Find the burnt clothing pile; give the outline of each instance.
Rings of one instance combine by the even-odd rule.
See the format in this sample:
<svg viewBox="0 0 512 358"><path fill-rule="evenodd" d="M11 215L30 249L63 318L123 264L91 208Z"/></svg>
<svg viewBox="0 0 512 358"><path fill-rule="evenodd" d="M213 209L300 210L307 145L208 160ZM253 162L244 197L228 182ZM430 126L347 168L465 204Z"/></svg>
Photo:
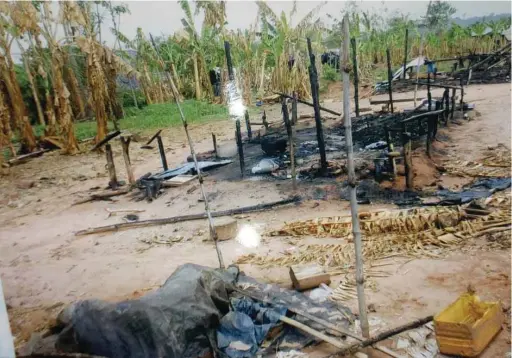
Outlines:
<svg viewBox="0 0 512 358"><path fill-rule="evenodd" d="M321 61L322 65L327 64L332 67L338 71L339 71L340 58L340 54L339 51L328 51L330 52L326 52L321 55Z"/></svg>
<svg viewBox="0 0 512 358"><path fill-rule="evenodd" d="M209 76L210 82L213 87L215 97L216 96L220 96L221 90L221 71L219 67L217 67L209 71Z"/></svg>

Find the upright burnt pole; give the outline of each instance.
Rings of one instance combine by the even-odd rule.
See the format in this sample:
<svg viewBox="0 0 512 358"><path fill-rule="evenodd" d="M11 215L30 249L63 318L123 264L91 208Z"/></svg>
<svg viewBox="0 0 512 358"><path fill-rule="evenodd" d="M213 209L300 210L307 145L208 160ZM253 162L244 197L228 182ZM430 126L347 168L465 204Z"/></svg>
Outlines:
<svg viewBox="0 0 512 358"><path fill-rule="evenodd" d="M391 111L391 113L394 113L393 99L392 94L392 86L393 76L391 68L391 66L390 51L388 47L386 50L387 61L388 77L388 87L389 99L389 103Z"/></svg>
<svg viewBox="0 0 512 358"><path fill-rule="evenodd" d="M204 189L203 178L197 159L192 139L188 130L188 124L181 107L180 102L180 96L177 90L170 72L166 68L151 34L150 33L150 38L158 58L161 68L165 73L171 85L171 90L184 128L197 175L201 194L204 202L206 215L208 220L210 235L210 237L214 243L219 263L220 268L224 268L224 261L218 243L218 238L211 213L207 196Z"/></svg>
<svg viewBox="0 0 512 358"><path fill-rule="evenodd" d="M349 53L349 23L348 16L346 13L343 19L342 63L343 83L343 107L347 157L348 171L348 175L353 235L355 245L356 267L356 279L360 324L363 336L369 339L369 328L364 290L364 275L363 266L362 243L360 228L359 224L358 209L356 194L356 187L357 185L354 166L354 161L350 112L350 78L349 74L350 70Z"/></svg>
<svg viewBox="0 0 512 358"><path fill-rule="evenodd" d="M230 43L227 41L224 42L226 60L228 71L229 80L228 87L228 103L230 106L235 102L240 100L240 97L236 88L235 78L230 49ZM245 167L243 144L241 133L241 127L240 120L243 113L236 113L236 130L235 134L239 157L240 167L242 179L244 177Z"/></svg>
<svg viewBox="0 0 512 358"><path fill-rule="evenodd" d="M316 124L318 147L319 147L320 155L321 173L326 175L327 171L327 163L323 131L320 113L319 97L319 93L318 76L315 61L315 56L313 53L310 38L307 38L308 53L310 58L309 73L311 88L311 92L313 99L314 115Z"/></svg>
<svg viewBox="0 0 512 358"><path fill-rule="evenodd" d="M403 78L405 81L406 77L406 69L407 61L408 43L408 35L409 33L407 28L406 27L405 34L405 45L404 52L403 71Z"/></svg>

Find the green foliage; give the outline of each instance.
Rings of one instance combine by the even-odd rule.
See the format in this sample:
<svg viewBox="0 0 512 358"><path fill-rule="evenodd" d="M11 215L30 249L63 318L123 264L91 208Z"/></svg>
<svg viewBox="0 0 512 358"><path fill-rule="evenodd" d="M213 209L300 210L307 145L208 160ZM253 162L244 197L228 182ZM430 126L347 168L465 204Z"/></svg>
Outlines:
<svg viewBox="0 0 512 358"><path fill-rule="evenodd" d="M35 103L33 99L34 98L32 92L28 78L27 74L23 66L15 63L15 70L16 78L19 84L22 95L28 114L31 123L37 123L37 111Z"/></svg>
<svg viewBox="0 0 512 358"><path fill-rule="evenodd" d="M324 80L332 82L339 80L340 80L340 77L338 72L331 66L327 64L324 64L323 66L322 77Z"/></svg>
<svg viewBox="0 0 512 358"><path fill-rule="evenodd" d="M426 27L432 31L439 31L448 28L451 21L451 17L457 10L447 2L438 0L434 1L429 5L425 19Z"/></svg>

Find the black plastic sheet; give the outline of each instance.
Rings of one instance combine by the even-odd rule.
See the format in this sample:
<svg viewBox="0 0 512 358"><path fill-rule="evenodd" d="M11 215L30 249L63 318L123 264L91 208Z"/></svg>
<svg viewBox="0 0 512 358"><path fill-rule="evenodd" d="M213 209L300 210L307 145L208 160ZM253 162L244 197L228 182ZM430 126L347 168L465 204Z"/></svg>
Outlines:
<svg viewBox="0 0 512 358"><path fill-rule="evenodd" d="M474 182L473 184L459 192L455 192L448 190L441 190L436 193L436 195L442 198L439 202L433 203L436 205L459 205L468 203L475 199L486 198L492 195L494 192L504 190L511 186L511 178L490 178L486 179L480 179Z"/></svg>
<svg viewBox="0 0 512 358"><path fill-rule="evenodd" d="M218 270L191 264L186 264L178 268L166 281L162 287L138 299L116 303L110 303L98 300L86 300L75 303L59 315L59 321L66 327L59 335L56 347L60 350L86 353L108 357L147 357L192 358L201 357L210 352L212 347L216 347L215 340L215 333L221 319L229 310L228 288L235 282L238 272L237 267L231 267L227 270Z"/></svg>

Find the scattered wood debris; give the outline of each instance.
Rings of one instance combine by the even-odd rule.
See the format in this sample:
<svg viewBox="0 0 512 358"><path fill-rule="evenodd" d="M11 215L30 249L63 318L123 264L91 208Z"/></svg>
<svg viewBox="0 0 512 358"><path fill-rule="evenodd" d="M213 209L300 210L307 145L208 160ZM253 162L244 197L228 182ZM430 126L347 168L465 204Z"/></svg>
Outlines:
<svg viewBox="0 0 512 358"><path fill-rule="evenodd" d="M297 265L291 266L289 271L292 282L295 289L301 291L317 287L322 283L329 285L331 283L330 276L323 268L316 264L310 264L306 265Z"/></svg>

